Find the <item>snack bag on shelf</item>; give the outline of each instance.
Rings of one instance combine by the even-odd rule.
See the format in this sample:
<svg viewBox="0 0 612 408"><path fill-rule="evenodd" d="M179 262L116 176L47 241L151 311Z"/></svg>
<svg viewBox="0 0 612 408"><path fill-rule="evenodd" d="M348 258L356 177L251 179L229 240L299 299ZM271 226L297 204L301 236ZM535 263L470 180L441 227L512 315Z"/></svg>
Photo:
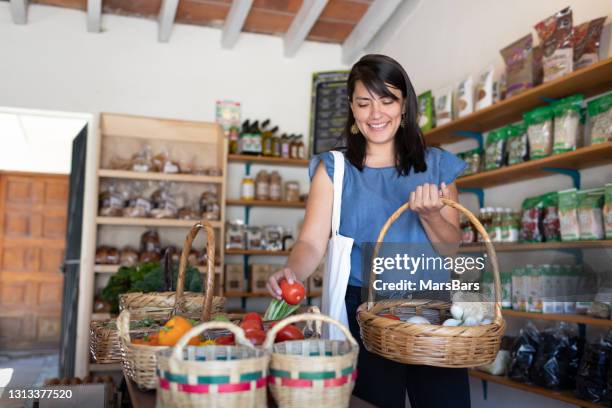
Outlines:
<svg viewBox="0 0 612 408"><path fill-rule="evenodd" d="M542 106L524 114L524 119L527 129L530 151L530 159L538 159L548 156L552 153L553 141L553 109L549 106Z"/></svg>
<svg viewBox="0 0 612 408"><path fill-rule="evenodd" d="M427 91L417 97L419 113L418 111L418 118L419 126L423 132L433 129L435 124L434 119L434 101L433 96L431 91Z"/></svg>
<svg viewBox="0 0 612 408"><path fill-rule="evenodd" d="M607 17L601 17L581 24L573 28L572 36L574 65L573 69L576 70L593 64L599 61L599 52L602 30Z"/></svg>
<svg viewBox="0 0 612 408"><path fill-rule="evenodd" d="M582 113L583 95L574 95L570 97L562 99L553 105L554 119L554 131L553 154L563 153L574 150L582 145L582 132L581 119Z"/></svg>
<svg viewBox="0 0 612 408"><path fill-rule="evenodd" d="M522 206L522 212L520 240L524 242L542 242L543 240L542 232L540 228L540 221L542 217L542 208L541 197L532 197L524 200Z"/></svg>
<svg viewBox="0 0 612 408"><path fill-rule="evenodd" d="M603 211L604 222L605 224L605 235L606 239L612 239L612 183L605 184L605 199Z"/></svg>
<svg viewBox="0 0 612 408"><path fill-rule="evenodd" d="M543 52L542 62L543 64L543 82L548 82L573 72L573 52L572 33L573 21L571 8L568 7L540 22L534 27L539 36Z"/></svg>
<svg viewBox="0 0 612 408"><path fill-rule="evenodd" d="M578 191L578 218L581 240L599 240L604 238L603 214L604 192L604 188L594 188L596 189L582 190Z"/></svg>
<svg viewBox="0 0 612 408"><path fill-rule="evenodd" d="M527 130L526 126L524 122L510 125L507 127L508 137L507 145L508 159L508 165L514 165L529 160L529 146Z"/></svg>
<svg viewBox="0 0 612 408"><path fill-rule="evenodd" d="M607 94L592 100L587 103L587 110L590 122L590 144L594 145L595 144L604 143L612 140L612 93Z"/></svg>
<svg viewBox="0 0 612 408"><path fill-rule="evenodd" d="M436 128L446 124L451 122L453 119L453 93L451 87L446 87L434 92L435 102L435 116Z"/></svg>
<svg viewBox="0 0 612 408"><path fill-rule="evenodd" d="M507 132L505 128L500 128L489 132L486 143L485 152L485 170L493 170L501 167L506 164L505 156L507 136Z"/></svg>
<svg viewBox="0 0 612 408"><path fill-rule="evenodd" d="M580 233L578 221L578 206L577 189L573 188L573 189L564 190L558 192L559 209L560 231L562 241L577 241L580 237Z"/></svg>
<svg viewBox="0 0 612 408"><path fill-rule="evenodd" d="M470 114L474 111L474 86L472 76L468 76L466 79L460 82L457 88L457 117L461 118Z"/></svg>
<svg viewBox="0 0 612 408"><path fill-rule="evenodd" d="M558 196L557 192L552 192L544 195L542 199L543 203L542 226L544 241L549 242L561 241L560 230L560 223L558 209Z"/></svg>
<svg viewBox="0 0 612 408"><path fill-rule="evenodd" d="M480 74L475 89L474 96L475 102L475 106L474 110L477 111L485 108L492 105L494 102L494 69L492 65Z"/></svg>
<svg viewBox="0 0 612 408"><path fill-rule="evenodd" d="M530 33L501 50L500 52L506 64L506 69L505 84L501 92L504 99L520 93L527 89L532 88L536 83L536 64L534 63L533 38Z"/></svg>

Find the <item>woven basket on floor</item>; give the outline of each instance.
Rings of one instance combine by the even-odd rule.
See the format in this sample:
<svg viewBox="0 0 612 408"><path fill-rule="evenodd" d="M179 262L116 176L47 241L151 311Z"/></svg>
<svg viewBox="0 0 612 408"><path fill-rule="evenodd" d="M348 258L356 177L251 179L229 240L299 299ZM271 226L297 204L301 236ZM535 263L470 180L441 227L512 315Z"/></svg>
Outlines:
<svg viewBox="0 0 612 408"><path fill-rule="evenodd" d="M255 348L246 337L243 330L232 323L212 321L198 325L184 335L174 348L165 350L158 355L158 369L157 407L170 408L198 407L225 408L253 408L266 407L266 383L269 360L269 354L262 349ZM207 330L219 330L228 331L234 334L236 345L228 346L215 345L203 346L186 346L189 339Z"/></svg>
<svg viewBox="0 0 612 408"><path fill-rule="evenodd" d="M344 408L349 406L350 397L354 386L357 373L356 368L359 346L346 327L326 315L308 313L291 316L281 321L269 330L263 348L271 353L269 383L270 390L279 407L284 408L312 408L316 407L337 408ZM274 344L275 336L284 326L303 321L313 321L333 324L339 327L348 339L344 341L316 339L283 342Z"/></svg>
<svg viewBox="0 0 612 408"><path fill-rule="evenodd" d="M437 300L389 300L374 302L372 285L369 285L368 302L361 304L358 309L357 316L364 345L367 350L386 358L400 363L446 367L473 367L491 363L496 357L505 328L505 324L501 312L501 290L499 268L495 251L486 230L474 215L467 209L451 200L441 198L444 204L458 210L465 215L483 237L489 259L493 267L495 298L493 323L476 326L443 326L436 324L414 324L390 319L379 315L396 309L411 310L415 314L422 315L438 316L437 321L442 321L449 316L450 303ZM401 214L410 207L407 202L390 216L380 231L374 253L375 258L386 233L389 228ZM370 280L373 281L375 276L372 269Z"/></svg>
<svg viewBox="0 0 612 408"><path fill-rule="evenodd" d="M142 389L154 389L157 384L156 374L157 362L156 352L170 348L166 346L151 346L132 343L129 332L130 310L125 308L120 314L117 320L117 325L121 342L121 351L123 372ZM214 271L215 238L213 228L208 221L201 221L192 227L185 240L180 259L176 296L172 296L178 303L168 310L167 320L174 314L192 317L192 313L185 313L184 303L182 303L185 272L187 265L187 259L193 240L200 229L205 229L207 233L208 260L204 295L199 296L201 314L197 320L206 321L210 320L213 305ZM154 310L148 310L138 309L136 312L140 318L142 316L159 319L159 314ZM174 295L174 292L165 292L159 295L167 299L169 294ZM220 300L216 303L223 302L224 298L216 298Z"/></svg>
<svg viewBox="0 0 612 408"><path fill-rule="evenodd" d="M119 310L128 310L132 312L142 312L151 318L167 320L177 310L181 315L195 319L199 319L203 311L203 301L210 302L209 313L218 313L223 311L225 306L225 298L213 296L215 272L214 260L215 256L215 239L214 230L208 221L203 220L192 227L185 240L181 254L176 291L143 293L139 292L121 294L119 298ZM206 290L204 294L188 292L184 292L184 284L189 253L194 239L201 228L206 228L207 240L207 280L203 286Z"/></svg>

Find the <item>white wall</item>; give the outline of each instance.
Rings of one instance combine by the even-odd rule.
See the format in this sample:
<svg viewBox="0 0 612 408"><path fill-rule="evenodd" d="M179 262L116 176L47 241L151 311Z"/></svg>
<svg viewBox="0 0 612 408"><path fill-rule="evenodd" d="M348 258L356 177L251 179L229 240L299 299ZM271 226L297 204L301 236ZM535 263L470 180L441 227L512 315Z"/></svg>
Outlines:
<svg viewBox="0 0 612 408"><path fill-rule="evenodd" d="M404 21L402 26L386 44L370 51L389 55L397 59L406 69L418 93L456 83L468 75L475 75L491 64L500 69L504 66L498 51L533 30L533 26L542 19L571 4L575 24L603 16L608 16L607 36L609 35L612 16L612 3L608 0L571 1L565 0L548 0L532 1L528 0L502 1L478 0L422 0ZM485 190L485 205L519 208L524 198L550 191L571 187L571 180L562 176L552 176L547 178L515 183ZM495 384L489 384L488 400L484 401L480 381L472 380L471 385L473 407L513 408L519 404L524 407L571 407L563 403ZM582 187L594 187L612 181L612 164L582 171ZM477 209L477 202L473 195L463 193L460 198L472 210ZM446 147L454 152L473 147L475 142L461 142ZM514 334L525 320L513 319L509 323L509 333ZM608 39L603 47L603 55L612 56L612 44Z"/></svg>

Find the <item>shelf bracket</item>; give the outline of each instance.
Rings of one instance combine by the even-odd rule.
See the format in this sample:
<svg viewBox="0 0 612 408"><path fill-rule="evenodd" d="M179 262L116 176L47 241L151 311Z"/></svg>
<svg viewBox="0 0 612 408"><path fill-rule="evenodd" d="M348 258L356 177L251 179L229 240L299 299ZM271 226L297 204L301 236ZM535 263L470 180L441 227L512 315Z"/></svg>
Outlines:
<svg viewBox="0 0 612 408"><path fill-rule="evenodd" d="M488 398L488 381L486 380L482 380L483 395L483 399L486 401Z"/></svg>
<svg viewBox="0 0 612 408"><path fill-rule="evenodd" d="M572 178L573 184L575 188L579 189L581 184L581 180L580 171L573 169L559 168L553 167L542 167L541 170L549 172L556 173L568 176Z"/></svg>
<svg viewBox="0 0 612 408"><path fill-rule="evenodd" d="M248 273L249 259L249 255L243 255L243 264L244 278L246 286L244 287L248 287ZM246 308L247 298L243 297L241 297L241 308L246 311Z"/></svg>
<svg viewBox="0 0 612 408"><path fill-rule="evenodd" d="M554 103L560 100L557 98L551 98L543 96L540 96L540 98L543 102L548 103Z"/></svg>
<svg viewBox="0 0 612 408"><path fill-rule="evenodd" d="M576 264L581 265L579 264L583 264L583 253L581 249L579 248L561 248L557 251L573 255L575 259Z"/></svg>
<svg viewBox="0 0 612 408"><path fill-rule="evenodd" d="M478 198L479 205L479 209L480 208L484 207L484 190L481 188L460 188L459 191L461 193L469 193L476 194Z"/></svg>
<svg viewBox="0 0 612 408"><path fill-rule="evenodd" d="M251 164L253 163L249 162L246 162L245 165L245 173L246 175L250 175L251 173Z"/></svg>
<svg viewBox="0 0 612 408"><path fill-rule="evenodd" d="M468 131L457 131L456 134L460 136L476 140L478 143L478 147L483 150L483 138L482 133L478 132Z"/></svg>
<svg viewBox="0 0 612 408"><path fill-rule="evenodd" d="M250 205L246 205L245 204L244 209L245 225L248 226L250 221L250 213L251 207Z"/></svg>

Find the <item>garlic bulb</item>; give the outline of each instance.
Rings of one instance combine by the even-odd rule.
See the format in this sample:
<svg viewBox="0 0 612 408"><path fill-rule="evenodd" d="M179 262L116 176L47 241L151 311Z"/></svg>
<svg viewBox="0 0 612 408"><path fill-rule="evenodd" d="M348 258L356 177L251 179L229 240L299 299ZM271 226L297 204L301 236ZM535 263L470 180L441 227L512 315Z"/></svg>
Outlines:
<svg viewBox="0 0 612 408"><path fill-rule="evenodd" d="M492 320L487 318L486 318L481 321L481 325L485 325L492 324Z"/></svg>
<svg viewBox="0 0 612 408"><path fill-rule="evenodd" d="M450 311L454 319L458 320L462 320L463 319L464 311L463 307L461 305L457 304L453 304L451 307Z"/></svg>
<svg viewBox="0 0 612 408"><path fill-rule="evenodd" d="M430 322L425 318L421 316L414 316L406 320L407 323L418 324L430 324Z"/></svg>
<svg viewBox="0 0 612 408"><path fill-rule="evenodd" d="M443 322L443 326L457 326L461 325L462 321L457 319L448 319Z"/></svg>
<svg viewBox="0 0 612 408"><path fill-rule="evenodd" d="M470 316L465 319L463 325L466 326L476 326L480 324L480 320L479 320L474 317Z"/></svg>

